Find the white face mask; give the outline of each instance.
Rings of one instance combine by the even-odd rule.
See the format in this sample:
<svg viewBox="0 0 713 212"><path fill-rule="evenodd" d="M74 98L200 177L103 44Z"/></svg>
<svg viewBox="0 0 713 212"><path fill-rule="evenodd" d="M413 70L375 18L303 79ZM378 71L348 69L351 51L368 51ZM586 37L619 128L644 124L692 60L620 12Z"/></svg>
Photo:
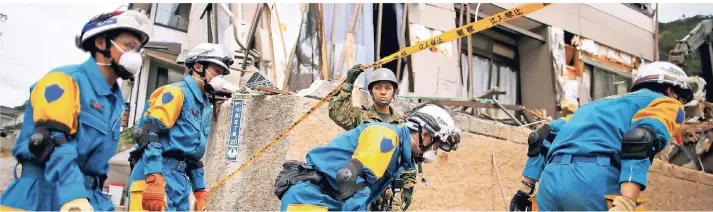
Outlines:
<svg viewBox="0 0 713 212"><path fill-rule="evenodd" d="M219 91L217 90L222 90L227 81L225 80L224 75L216 76L214 76L204 69L204 71L213 77L209 83L213 88L214 90Z"/></svg>
<svg viewBox="0 0 713 212"><path fill-rule="evenodd" d="M430 163L434 162L437 158L437 155L435 150L429 150L423 153L424 163Z"/></svg>
<svg viewBox="0 0 713 212"><path fill-rule="evenodd" d="M120 52L122 52L122 54L120 58L119 59L118 65L121 66L129 72L130 72L132 76L134 76L140 71L143 61L142 62L142 57L140 53L136 51L125 51L118 45L112 40L110 42L115 46L117 47ZM96 64L109 66L110 64L98 63Z"/></svg>

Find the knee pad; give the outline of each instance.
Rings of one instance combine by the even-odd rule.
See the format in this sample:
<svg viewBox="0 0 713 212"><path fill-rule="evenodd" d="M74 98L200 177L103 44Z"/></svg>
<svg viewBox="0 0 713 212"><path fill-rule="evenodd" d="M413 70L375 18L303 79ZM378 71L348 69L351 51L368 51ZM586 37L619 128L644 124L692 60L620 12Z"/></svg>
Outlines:
<svg viewBox="0 0 713 212"><path fill-rule="evenodd" d="M546 148L544 145L544 140L551 136L550 131L550 126L546 124L542 127L530 133L528 137L528 151L527 156L530 157L535 157L543 152L546 153Z"/></svg>
<svg viewBox="0 0 713 212"><path fill-rule="evenodd" d="M339 189L338 194L339 201L342 201L351 197L355 193L359 191L365 187L365 182L357 183L357 178L360 176L364 177L363 165L360 161L356 159L352 159L349 164L345 167L337 171L336 176L336 183Z"/></svg>
<svg viewBox="0 0 713 212"><path fill-rule="evenodd" d="M622 159L644 159L650 157L653 153L652 146L656 136L653 130L647 127L638 127L631 130L624 134L622 138L621 155Z"/></svg>

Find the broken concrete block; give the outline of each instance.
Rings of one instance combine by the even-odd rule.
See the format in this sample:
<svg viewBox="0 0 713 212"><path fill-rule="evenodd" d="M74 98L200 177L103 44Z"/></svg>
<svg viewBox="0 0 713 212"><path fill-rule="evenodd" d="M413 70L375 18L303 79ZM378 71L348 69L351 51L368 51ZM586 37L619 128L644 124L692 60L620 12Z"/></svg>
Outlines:
<svg viewBox="0 0 713 212"><path fill-rule="evenodd" d="M301 97L285 95L266 96L258 95L234 95L232 99L220 105L219 115L211 130L209 141L204 159L206 183L209 187L214 185L237 169L244 162L256 153L289 126L296 116L297 106L294 102ZM278 142L220 187L208 199L209 210L232 211L261 210L278 210L279 202L272 192L275 177L281 168L281 164L285 159L288 146L285 142ZM242 103L242 108L234 108L233 102ZM235 160L229 160L232 156Z"/></svg>

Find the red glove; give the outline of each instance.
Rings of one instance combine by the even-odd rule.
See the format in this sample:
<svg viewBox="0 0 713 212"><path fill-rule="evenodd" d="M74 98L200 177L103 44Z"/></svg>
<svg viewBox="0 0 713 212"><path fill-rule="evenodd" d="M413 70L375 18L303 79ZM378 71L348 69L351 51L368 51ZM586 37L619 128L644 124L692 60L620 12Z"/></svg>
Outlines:
<svg viewBox="0 0 713 212"><path fill-rule="evenodd" d="M161 211L164 209L164 205L166 205L165 196L165 182L164 178L161 174L157 173L153 173L148 175L145 180L146 186L143 192L142 203L144 210L155 211Z"/></svg>
<svg viewBox="0 0 713 212"><path fill-rule="evenodd" d="M194 196L196 200L195 202L195 206L194 211L207 211L207 193L205 190L202 190L194 192Z"/></svg>

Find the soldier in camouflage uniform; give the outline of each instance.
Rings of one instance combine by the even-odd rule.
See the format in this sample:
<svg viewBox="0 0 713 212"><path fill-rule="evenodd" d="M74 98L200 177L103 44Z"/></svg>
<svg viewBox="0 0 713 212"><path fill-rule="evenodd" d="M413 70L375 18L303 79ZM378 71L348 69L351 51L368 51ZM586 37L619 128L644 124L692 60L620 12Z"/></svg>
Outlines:
<svg viewBox="0 0 713 212"><path fill-rule="evenodd" d="M372 97L374 103L371 107L367 108L363 106L359 108L353 106L351 101L352 95L352 88L355 81L362 72L361 65L356 65L348 71L347 78L345 82L329 103L329 116L339 126L346 130L350 130L364 123L381 122L387 122L395 125L404 123L404 116L390 105L398 89L398 84L394 73L390 70L385 68L381 68L374 70L367 86ZM406 210L409 206L412 198L413 188L416 182L416 169L411 170L402 170L400 178L403 185L401 195L396 195L393 199L392 205L392 210L397 211ZM394 195L391 189L387 189L386 194L376 199L370 208L374 209L390 199Z"/></svg>

